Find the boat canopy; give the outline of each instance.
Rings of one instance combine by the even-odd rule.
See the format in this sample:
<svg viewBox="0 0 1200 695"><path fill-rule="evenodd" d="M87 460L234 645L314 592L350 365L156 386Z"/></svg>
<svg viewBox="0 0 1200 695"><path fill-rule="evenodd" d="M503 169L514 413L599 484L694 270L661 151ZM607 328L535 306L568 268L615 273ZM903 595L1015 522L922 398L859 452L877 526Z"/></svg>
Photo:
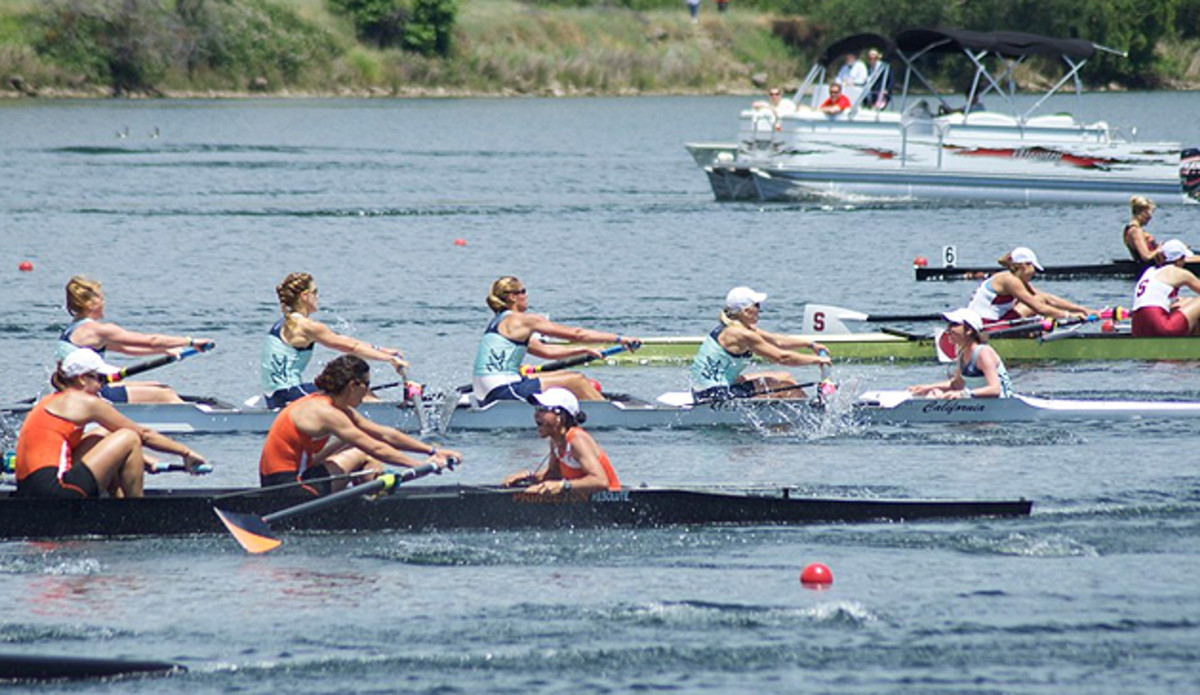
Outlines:
<svg viewBox="0 0 1200 695"><path fill-rule="evenodd" d="M1087 40L1053 38L1028 33L1009 31L983 32L967 30L952 30L925 28L904 30L896 36L895 45L902 51L909 54L928 52L957 52L965 50L985 51L1009 57L1020 57L1034 55L1056 55L1067 56L1077 59L1087 59L1094 56L1096 46Z"/></svg>
<svg viewBox="0 0 1200 695"><path fill-rule="evenodd" d="M861 54L865 50L873 47L878 49L886 56L894 54L895 46L892 40L879 34L863 33L842 38L827 47L820 57L820 63L826 65L839 59L847 53Z"/></svg>

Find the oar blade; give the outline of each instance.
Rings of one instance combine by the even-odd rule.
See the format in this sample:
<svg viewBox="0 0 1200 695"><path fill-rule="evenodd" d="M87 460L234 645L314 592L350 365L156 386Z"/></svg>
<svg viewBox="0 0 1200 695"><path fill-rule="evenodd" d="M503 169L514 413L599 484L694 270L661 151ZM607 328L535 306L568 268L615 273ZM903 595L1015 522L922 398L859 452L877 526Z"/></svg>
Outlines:
<svg viewBox="0 0 1200 695"><path fill-rule="evenodd" d="M262 554L270 551L282 544L282 540L275 536L273 531L263 518L252 514L232 512L214 507L214 512L242 547L248 552L254 554Z"/></svg>

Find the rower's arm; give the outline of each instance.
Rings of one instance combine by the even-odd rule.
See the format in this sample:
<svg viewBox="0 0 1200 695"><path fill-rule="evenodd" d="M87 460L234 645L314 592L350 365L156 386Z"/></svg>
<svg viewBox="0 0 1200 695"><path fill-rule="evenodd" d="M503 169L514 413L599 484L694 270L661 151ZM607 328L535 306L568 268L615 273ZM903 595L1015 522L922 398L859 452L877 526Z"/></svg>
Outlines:
<svg viewBox="0 0 1200 695"><path fill-rule="evenodd" d="M760 335L758 331L748 331L744 338L751 352L773 363L790 366L800 366L822 364L829 363L828 357L824 358L815 355L806 355L783 349L773 344L765 337Z"/></svg>
<svg viewBox="0 0 1200 695"><path fill-rule="evenodd" d="M1085 315L1089 315L1093 313L1090 309L1053 294L1043 292L1039 294L1054 306L1067 311L1081 313Z"/></svg>
<svg viewBox="0 0 1200 695"><path fill-rule="evenodd" d="M1191 272L1183 268L1175 268L1175 272L1171 274L1177 276L1171 280L1174 282L1178 282L1177 286L1186 286L1194 292L1200 295L1200 278Z"/></svg>
<svg viewBox="0 0 1200 695"><path fill-rule="evenodd" d="M1031 293L1020 280L1013 275L1001 281L1002 287L995 288L995 280L993 285L998 293L1009 293L1022 303L1032 308L1037 314L1054 318L1065 318L1070 315L1067 309L1056 306L1053 302L1054 296L1048 293L1040 292L1036 294Z"/></svg>
<svg viewBox="0 0 1200 695"><path fill-rule="evenodd" d="M986 379L987 385L978 389L972 389L969 395L965 390L965 383L961 377L961 370L959 373L958 384L952 387L959 390L950 393L950 397L961 398L971 397L978 398L998 398L1001 394L1002 390L997 368L998 364L998 357L994 349L984 346L977 351L976 364L984 375Z"/></svg>
<svg viewBox="0 0 1200 695"><path fill-rule="evenodd" d="M1156 254L1149 246L1147 238L1147 233L1139 226L1132 228L1131 238L1133 242L1134 250L1141 260L1146 263L1152 263Z"/></svg>
<svg viewBox="0 0 1200 695"><path fill-rule="evenodd" d="M328 348L348 354L355 355L364 359L389 363L398 370L409 365L403 358L403 353L395 349L370 344L354 338L337 333L322 322L307 318L303 327L303 332L314 341Z"/></svg>
<svg viewBox="0 0 1200 695"><path fill-rule="evenodd" d="M584 347L571 347L548 344L531 336L528 343L528 353L544 359L561 359L589 353L594 353L598 351Z"/></svg>
<svg viewBox="0 0 1200 695"><path fill-rule="evenodd" d="M189 447L151 429L139 425L121 413L111 404L100 398L93 398L88 406L90 419L98 423L110 432L115 432L124 429L137 433L145 446L155 450L180 456L187 465L206 462L205 458L193 451Z"/></svg>
<svg viewBox="0 0 1200 695"><path fill-rule="evenodd" d="M396 429L379 424L352 409L350 418L354 425L374 438L383 442L395 449L412 452L432 458L443 466L448 465L450 459L461 461L463 456L455 450L439 448L421 441Z"/></svg>
<svg viewBox="0 0 1200 695"><path fill-rule="evenodd" d="M341 440L359 449L374 458L396 465L412 468L419 467L420 463L372 434L363 426L373 424L357 414L349 416L335 408L330 411L323 411L320 416L322 428L336 436Z"/></svg>
<svg viewBox="0 0 1200 695"><path fill-rule="evenodd" d="M765 338L767 341L780 348L793 351L803 349L807 349L817 353L826 347L814 340L790 335L769 332L761 329L757 329L757 333Z"/></svg>
<svg viewBox="0 0 1200 695"><path fill-rule="evenodd" d="M97 323L92 330L92 334L100 338L105 347L124 354L136 356L163 354L172 349L188 347L196 342L189 338L159 334L146 334L127 330L114 323Z"/></svg>

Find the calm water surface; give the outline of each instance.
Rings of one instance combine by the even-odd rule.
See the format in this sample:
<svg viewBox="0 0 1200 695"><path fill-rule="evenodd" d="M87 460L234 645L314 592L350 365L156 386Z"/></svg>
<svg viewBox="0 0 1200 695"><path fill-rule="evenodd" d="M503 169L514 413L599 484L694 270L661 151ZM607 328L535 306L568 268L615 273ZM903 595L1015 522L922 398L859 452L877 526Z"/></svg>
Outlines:
<svg viewBox="0 0 1200 695"><path fill-rule="evenodd" d="M831 425L788 432L613 432L598 435L627 484L782 483L821 495L1035 499L1035 515L1027 520L860 526L576 532L384 534L293 537L270 557L245 557L229 538L0 544L1 651L172 659L192 668L181 678L48 688L124 692L760 692L1189 692L1200 687L1194 662L1200 651L1200 482L1192 424L853 429ZM467 382L477 338L489 316L482 299L495 276L515 273L529 285L532 306L556 319L632 334L697 334L711 327L726 289L744 283L769 293L763 325L795 330L808 300L888 314L943 309L965 303L969 285L913 283L910 260L955 243L963 263L988 263L1016 244L1030 244L1050 264L1103 261L1121 255L1119 234L1128 210L1091 207L875 207L718 205L681 145L688 140L730 140L741 98L10 103L0 105L0 343L7 361L0 401L34 395L45 383L55 336L64 322L62 286L76 272L104 281L110 318L133 329L212 337L219 349L159 373L180 390L239 401L255 392L261 337L277 314L272 287L293 269L317 275L325 321L356 336L406 350L416 378L438 387ZM1195 364L1028 366L1011 370L1022 391L1112 397L1200 398ZM1195 97L1185 94L1088 96L1083 115L1140 127L1140 137L1200 144L1200 124L1177 117ZM539 459L546 447L530 433L453 436L469 463L453 476L464 483L490 483ZM187 441L219 465L207 481L155 479L152 485L251 484L261 441L254 437L193 437ZM837 368L844 389L898 386L939 377L938 365L846 365ZM686 384L681 369L594 369L607 389L648 396ZM1130 301L1124 280L1045 284L1052 291L1095 305ZM1197 208L1163 208L1150 231L1199 244ZM813 560L828 563L837 579L828 592L803 590L797 573ZM1050 110L1078 109L1067 99Z"/></svg>

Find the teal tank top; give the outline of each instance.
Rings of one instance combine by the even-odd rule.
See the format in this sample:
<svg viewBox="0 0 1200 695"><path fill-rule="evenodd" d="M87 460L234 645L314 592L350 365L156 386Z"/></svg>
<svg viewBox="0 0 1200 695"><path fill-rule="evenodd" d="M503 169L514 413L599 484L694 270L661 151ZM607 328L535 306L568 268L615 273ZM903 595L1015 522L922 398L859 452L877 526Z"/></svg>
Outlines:
<svg viewBox="0 0 1200 695"><path fill-rule="evenodd" d="M498 332L499 323L511 312L507 310L496 315L487 326L478 348L473 370L473 377L483 377L501 375L519 376L521 366L527 352L527 343L519 343L511 340Z"/></svg>
<svg viewBox="0 0 1200 695"><path fill-rule="evenodd" d="M731 386L749 365L754 355L750 352L734 355L721 346L718 339L726 326L720 324L704 338L690 368L690 374L693 389L698 391L716 386Z"/></svg>
<svg viewBox="0 0 1200 695"><path fill-rule="evenodd" d="M261 355L261 381L262 393L269 396L279 390L301 386L303 382L303 373L311 360L313 352L313 345L300 349L293 347L282 338L281 333L285 318L282 318L272 326L264 343Z"/></svg>
<svg viewBox="0 0 1200 695"><path fill-rule="evenodd" d="M63 329L56 344L55 355L56 362L60 362L73 352L81 347L70 340L71 335L76 328L88 322L94 321L93 319L85 317L74 321L69 324ZM103 357L106 349L102 348L96 351Z"/></svg>
<svg viewBox="0 0 1200 695"><path fill-rule="evenodd" d="M979 352L984 346L978 345L965 365L961 366L961 373L965 386L973 391L987 386L986 377L977 365L977 357ZM1009 398L1015 395L1011 379L1001 358L997 354L997 373L1001 387L1000 398Z"/></svg>

